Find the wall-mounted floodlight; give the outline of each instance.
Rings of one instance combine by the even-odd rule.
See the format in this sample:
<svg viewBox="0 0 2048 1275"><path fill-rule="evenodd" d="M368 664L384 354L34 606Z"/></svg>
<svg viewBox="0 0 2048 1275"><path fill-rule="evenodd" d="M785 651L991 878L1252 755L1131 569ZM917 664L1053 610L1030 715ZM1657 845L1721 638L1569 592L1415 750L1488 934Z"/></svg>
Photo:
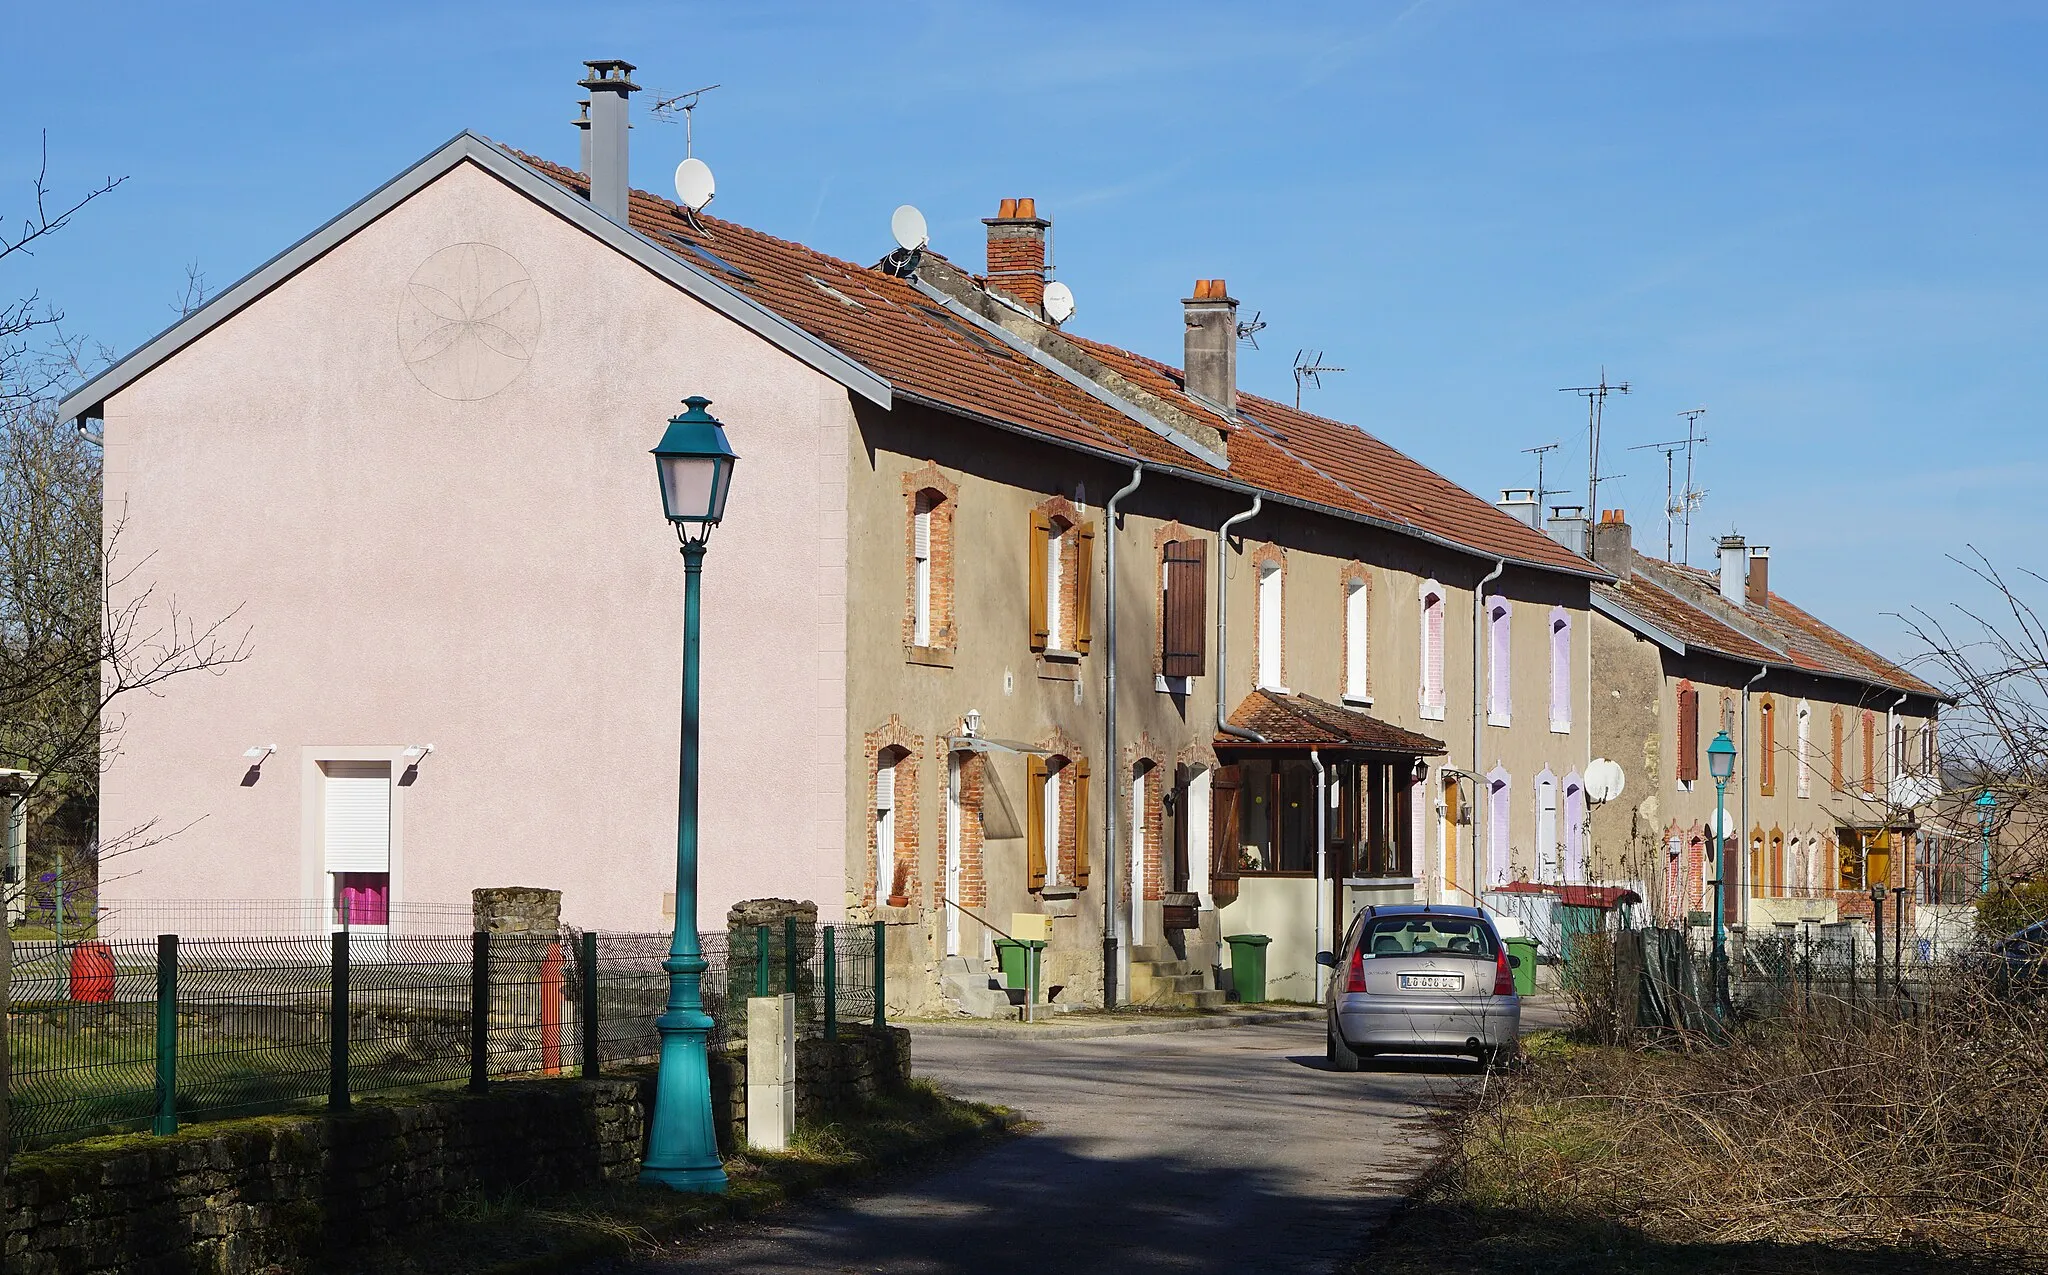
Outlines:
<svg viewBox="0 0 2048 1275"><path fill-rule="evenodd" d="M263 759L277 751L277 746L273 744L254 746L246 750L243 756L256 762L259 766Z"/></svg>
<svg viewBox="0 0 2048 1275"><path fill-rule="evenodd" d="M240 782L243 787L251 787L259 782L265 760L277 751L277 745L271 744L253 746L244 751L243 757L250 762Z"/></svg>
<svg viewBox="0 0 2048 1275"><path fill-rule="evenodd" d="M435 748L435 744L430 743L422 745L409 745L403 751L402 756L407 762L416 764L418 760L433 752Z"/></svg>

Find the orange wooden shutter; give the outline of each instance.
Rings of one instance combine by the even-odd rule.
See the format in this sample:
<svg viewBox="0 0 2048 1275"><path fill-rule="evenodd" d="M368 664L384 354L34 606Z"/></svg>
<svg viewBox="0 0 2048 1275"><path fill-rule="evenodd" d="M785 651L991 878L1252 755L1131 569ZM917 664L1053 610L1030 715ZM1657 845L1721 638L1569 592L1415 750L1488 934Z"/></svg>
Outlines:
<svg viewBox="0 0 2048 1275"><path fill-rule="evenodd" d="M1048 781L1045 760L1032 755L1026 759L1026 828L1028 888L1035 890L1043 887L1046 879L1046 830L1044 820L1045 786Z"/></svg>
<svg viewBox="0 0 2048 1275"><path fill-rule="evenodd" d="M1089 765L1085 758L1071 763L1075 773L1073 793L1073 815L1075 827L1075 885L1082 890L1089 886L1091 863L1089 834L1091 822L1089 814L1090 776Z"/></svg>
<svg viewBox="0 0 2048 1275"><path fill-rule="evenodd" d="M1076 530L1076 614L1073 618L1074 628L1074 650L1079 653L1088 653L1092 631L1093 560L1095 529L1093 522L1081 524Z"/></svg>
<svg viewBox="0 0 2048 1275"><path fill-rule="evenodd" d="M1047 558L1051 536L1050 516L1041 511L1032 511L1028 570L1030 644L1033 651L1044 651L1048 644L1047 579Z"/></svg>

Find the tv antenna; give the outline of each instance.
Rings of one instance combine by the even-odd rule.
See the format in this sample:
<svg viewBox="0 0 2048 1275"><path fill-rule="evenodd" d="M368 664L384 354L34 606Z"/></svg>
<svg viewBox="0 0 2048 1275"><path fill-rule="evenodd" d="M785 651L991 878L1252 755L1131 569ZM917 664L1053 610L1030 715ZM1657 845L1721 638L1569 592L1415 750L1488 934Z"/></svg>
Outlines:
<svg viewBox="0 0 2048 1275"><path fill-rule="evenodd" d="M1241 322L1236 325L1237 340L1249 342L1254 350L1260 350L1255 335L1267 326L1261 316L1263 311L1256 311L1248 322Z"/></svg>
<svg viewBox="0 0 2048 1275"><path fill-rule="evenodd" d="M677 112L682 115L686 131L686 157L693 155L693 112L699 104L702 95L721 87L721 84L713 84L656 101L650 109L650 114L655 120L672 123Z"/></svg>
<svg viewBox="0 0 2048 1275"><path fill-rule="evenodd" d="M715 197L715 182L710 166L694 156L693 113L703 94L722 86L714 84L656 101L651 109L652 118L662 122L672 122L676 113L681 112L686 130L686 158L678 164L674 177L677 198L693 228L700 233L707 233L695 216Z"/></svg>
<svg viewBox="0 0 2048 1275"><path fill-rule="evenodd" d="M1588 436L1589 440L1587 518L1594 519L1598 518L1597 489L1603 476L1599 471L1599 463L1602 421L1605 399L1610 394L1630 394L1630 384L1625 381L1613 386L1606 383L1604 365L1600 372L1600 382L1594 387L1564 387L1558 392L1571 392L1587 398L1589 406Z"/></svg>
<svg viewBox="0 0 2048 1275"><path fill-rule="evenodd" d="M1697 434L1697 420L1708 410L1703 406L1677 413L1688 420L1688 434L1685 442L1687 459L1685 485L1677 498L1683 505L1683 539L1682 544L1683 564L1689 566L1690 523L1692 514L1700 505L1706 492L1694 486L1694 448L1707 442L1706 436Z"/></svg>
<svg viewBox="0 0 2048 1275"><path fill-rule="evenodd" d="M1324 374L1342 373L1348 370L1342 367L1322 364L1323 352L1318 350L1312 354L1304 350L1298 350L1293 370L1296 388L1295 405L1296 411L1301 408L1304 381L1313 383L1318 389L1322 388L1320 378Z"/></svg>
<svg viewBox="0 0 2048 1275"><path fill-rule="evenodd" d="M1550 494L1563 494L1561 489L1554 490L1545 488L1544 469L1546 453L1560 449L1561 443L1553 443L1523 450L1524 454L1532 454L1536 456L1538 471L1538 481L1535 493L1540 517L1540 512L1545 505Z"/></svg>

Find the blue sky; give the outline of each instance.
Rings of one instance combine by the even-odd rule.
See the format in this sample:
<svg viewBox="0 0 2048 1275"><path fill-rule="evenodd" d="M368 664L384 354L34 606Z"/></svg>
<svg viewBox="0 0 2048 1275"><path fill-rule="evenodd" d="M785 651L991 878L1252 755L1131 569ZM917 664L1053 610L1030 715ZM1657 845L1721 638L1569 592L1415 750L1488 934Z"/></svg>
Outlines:
<svg viewBox="0 0 2048 1275"><path fill-rule="evenodd" d="M1680 409L1707 405L1693 552L1730 526L1774 547L1773 584L1883 650L1905 652L1896 612L1965 592L1946 555L1973 543L2002 564L2033 564L2048 530L2047 482L2048 326L2048 12L2025 4L1404 2L1350 4L458 4L26 6L12 13L0 68L25 93L0 130L0 212L18 220L42 127L59 191L114 173L130 180L32 261L0 267L7 295L34 286L67 311L70 327L125 353L168 322L189 261L220 288L464 127L573 163L572 114L583 57L626 57L644 86L674 92L720 81L697 114L697 151L719 174L718 213L862 262L884 253L894 205L923 207L939 251L978 264L984 218L1003 196L1031 195L1054 221L1056 272L1079 296L1077 331L1177 360L1180 299L1196 277L1219 277L1269 324L1240 366L1249 389L1286 397L1298 347L1350 369L1308 393L1312 408L1362 425L1484 495L1535 480L1525 448L1559 441L1551 484L1584 492L1584 402L1557 387L1626 378L1635 392L1609 402L1603 504L1627 506L1641 546L1662 549L1662 461L1625 448L1683 434ZM633 136L635 184L664 191L685 137L642 116Z"/></svg>

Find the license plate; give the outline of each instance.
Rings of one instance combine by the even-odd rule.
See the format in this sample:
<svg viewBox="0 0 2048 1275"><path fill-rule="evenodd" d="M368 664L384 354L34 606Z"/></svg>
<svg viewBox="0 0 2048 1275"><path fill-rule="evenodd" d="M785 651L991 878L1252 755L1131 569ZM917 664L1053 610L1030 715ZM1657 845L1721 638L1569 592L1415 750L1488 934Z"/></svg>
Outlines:
<svg viewBox="0 0 2048 1275"><path fill-rule="evenodd" d="M1404 989L1429 990L1461 990L1463 982L1462 977L1457 975L1405 974L1400 976L1400 986Z"/></svg>

